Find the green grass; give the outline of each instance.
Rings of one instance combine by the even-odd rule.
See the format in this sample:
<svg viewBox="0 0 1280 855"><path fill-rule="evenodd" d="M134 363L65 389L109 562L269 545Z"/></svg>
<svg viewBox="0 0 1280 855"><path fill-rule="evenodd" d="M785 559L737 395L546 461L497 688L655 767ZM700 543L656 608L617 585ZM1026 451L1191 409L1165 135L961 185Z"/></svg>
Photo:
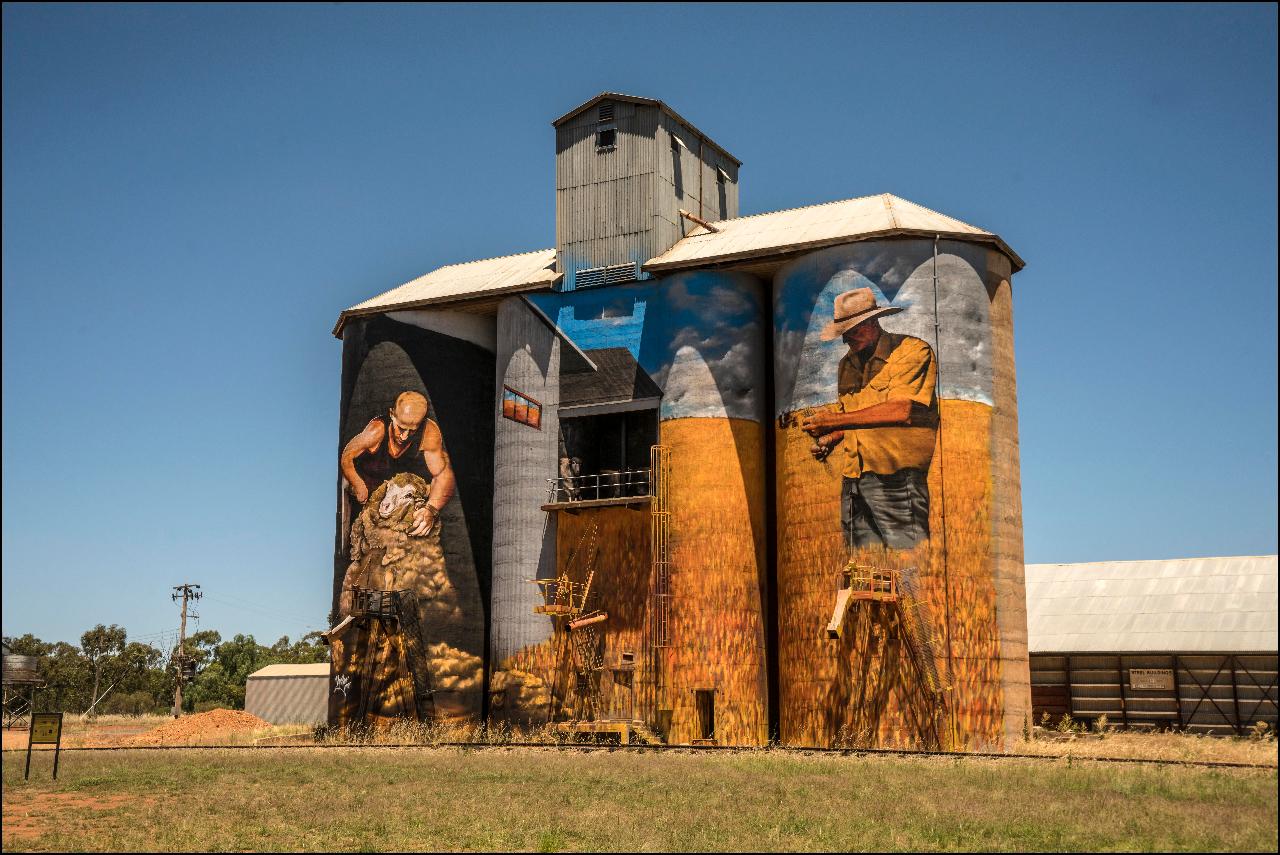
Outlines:
<svg viewBox="0 0 1280 855"><path fill-rule="evenodd" d="M36 757L31 782L22 782L22 753L7 753L4 764L4 850L26 850L528 850L1045 850L1277 850L1277 773L1056 761L857 758L758 752L728 755L600 753L581 754L523 749L491 750L440 749L397 751L321 750L64 753L58 782L50 781L50 756Z"/></svg>

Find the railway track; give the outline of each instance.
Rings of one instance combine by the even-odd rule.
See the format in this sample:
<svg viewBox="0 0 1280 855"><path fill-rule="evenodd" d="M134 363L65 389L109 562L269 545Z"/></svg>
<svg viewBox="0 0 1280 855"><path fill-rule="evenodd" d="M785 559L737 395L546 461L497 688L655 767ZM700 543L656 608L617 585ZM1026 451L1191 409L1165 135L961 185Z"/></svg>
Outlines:
<svg viewBox="0 0 1280 855"><path fill-rule="evenodd" d="M1216 761L1202 761L1167 759L984 752L967 752L872 748L832 748L771 746L765 747L615 744L515 742L507 743L441 742L429 744L404 743L384 744L356 743L315 743L260 745L109 746L63 747L62 752L234 750L239 751L355 749L360 750L424 750L447 749L489 750L530 749L552 751L590 753L600 752L681 753L721 753L744 754L775 753L796 755L929 757L936 758L1002 760L1031 760L1047 762L1131 764L1236 769L1277 770L1277 765ZM3 750L4 754L27 751L25 747Z"/></svg>

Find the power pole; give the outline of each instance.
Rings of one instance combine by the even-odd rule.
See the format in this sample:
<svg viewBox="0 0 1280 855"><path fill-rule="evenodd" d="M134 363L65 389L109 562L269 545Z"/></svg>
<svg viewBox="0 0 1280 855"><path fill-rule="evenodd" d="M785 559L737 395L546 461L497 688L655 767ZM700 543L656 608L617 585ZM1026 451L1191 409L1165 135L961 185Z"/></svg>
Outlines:
<svg viewBox="0 0 1280 855"><path fill-rule="evenodd" d="M188 613L188 602L201 599L200 584L185 583L173 587L173 593L171 598L175 601L181 600L180 627L180 634L176 659L175 695L173 713L175 718L180 717L182 706L182 687L186 672L185 665L187 657L185 649L186 622L188 617L198 618L198 614Z"/></svg>

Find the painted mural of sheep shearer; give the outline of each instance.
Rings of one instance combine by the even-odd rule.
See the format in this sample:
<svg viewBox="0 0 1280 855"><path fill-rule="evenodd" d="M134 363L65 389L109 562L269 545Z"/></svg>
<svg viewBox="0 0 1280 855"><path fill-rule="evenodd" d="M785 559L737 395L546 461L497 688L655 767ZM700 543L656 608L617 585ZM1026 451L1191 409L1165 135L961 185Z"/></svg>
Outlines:
<svg viewBox="0 0 1280 855"><path fill-rule="evenodd" d="M425 396L412 391L400 394L387 414L371 420L343 449L340 467L354 498L362 506L349 529L350 561L341 590L338 624L326 634L332 647L334 687L330 700L330 724L369 726L399 718L450 719L466 715L464 697L479 691L482 679L482 659L439 639L463 619L458 594L447 573L440 537L440 514L456 489L454 477L438 426L427 417L429 409Z"/></svg>

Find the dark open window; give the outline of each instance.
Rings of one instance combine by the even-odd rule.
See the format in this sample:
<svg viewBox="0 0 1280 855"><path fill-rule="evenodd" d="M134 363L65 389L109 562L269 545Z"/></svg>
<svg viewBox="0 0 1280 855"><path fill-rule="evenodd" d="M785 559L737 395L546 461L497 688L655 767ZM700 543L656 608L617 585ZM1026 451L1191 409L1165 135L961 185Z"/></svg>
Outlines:
<svg viewBox="0 0 1280 855"><path fill-rule="evenodd" d="M562 478L573 478L568 485L571 499L602 499L649 495L650 448L657 443L658 421L656 408L616 413L560 418Z"/></svg>
<svg viewBox="0 0 1280 855"><path fill-rule="evenodd" d="M598 151L612 149L616 147L616 128L612 126L598 128L596 134L596 147Z"/></svg>

